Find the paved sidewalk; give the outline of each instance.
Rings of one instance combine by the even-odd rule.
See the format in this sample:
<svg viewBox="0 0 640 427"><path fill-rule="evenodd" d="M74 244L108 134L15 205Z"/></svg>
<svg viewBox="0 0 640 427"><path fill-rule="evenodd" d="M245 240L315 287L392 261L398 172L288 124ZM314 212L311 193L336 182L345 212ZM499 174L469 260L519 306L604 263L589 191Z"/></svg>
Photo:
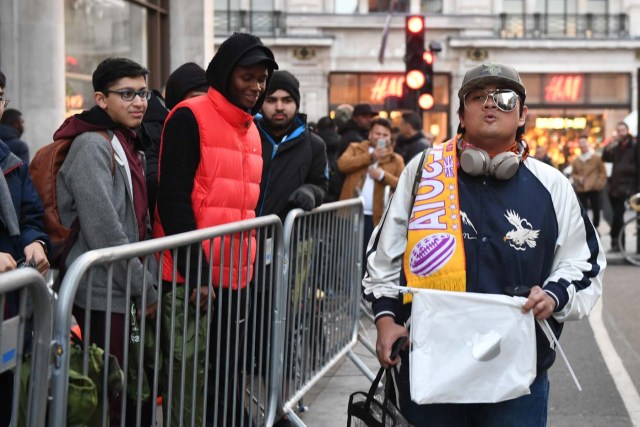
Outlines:
<svg viewBox="0 0 640 427"><path fill-rule="evenodd" d="M344 426L347 422L347 407L350 394L356 391L367 391L371 383L349 358L345 358L310 390L305 396L304 405L308 406L308 411L297 414L308 427ZM359 342L354 346L354 352L369 368L375 374L380 367L374 355ZM365 331L371 343L375 345L376 332L375 327L369 318L362 317L361 321L365 326Z"/></svg>

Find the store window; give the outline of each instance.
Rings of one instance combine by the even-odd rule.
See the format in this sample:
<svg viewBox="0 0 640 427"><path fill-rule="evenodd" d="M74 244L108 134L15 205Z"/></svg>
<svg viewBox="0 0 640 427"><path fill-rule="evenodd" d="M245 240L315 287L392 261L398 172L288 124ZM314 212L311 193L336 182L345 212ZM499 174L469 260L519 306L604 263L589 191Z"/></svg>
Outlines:
<svg viewBox="0 0 640 427"><path fill-rule="evenodd" d="M503 4L504 12L508 14L524 14L525 10L524 0L504 0Z"/></svg>
<svg viewBox="0 0 640 427"><path fill-rule="evenodd" d="M335 13L342 14L352 14L357 13L358 9L358 0L335 0L334 9Z"/></svg>
<svg viewBox="0 0 640 427"><path fill-rule="evenodd" d="M426 14L443 14L443 0L422 0L421 5L421 10Z"/></svg>
<svg viewBox="0 0 640 427"><path fill-rule="evenodd" d="M544 14L575 14L577 11L577 6L578 0L536 0L536 12Z"/></svg>
<svg viewBox="0 0 640 427"><path fill-rule="evenodd" d="M577 141L580 135L586 135L591 144L597 149L606 143L616 123L628 115L631 108L631 86L630 75L618 73L604 74L526 74L520 75L527 90L526 103L529 107L524 138L528 143L532 153L539 147L549 155L554 165L561 169L567 166L579 153Z"/></svg>
<svg viewBox="0 0 640 427"><path fill-rule="evenodd" d="M587 13L596 14L607 14L609 11L609 0L587 0Z"/></svg>
<svg viewBox="0 0 640 427"><path fill-rule="evenodd" d="M409 0L368 0L369 12L409 12Z"/></svg>
<svg viewBox="0 0 640 427"><path fill-rule="evenodd" d="M126 57L146 66L148 62L147 9L122 0L112 0L108 2L96 0L65 0L66 100L66 112L70 115L91 107L94 103L93 90L91 79L93 71L102 60L111 56Z"/></svg>

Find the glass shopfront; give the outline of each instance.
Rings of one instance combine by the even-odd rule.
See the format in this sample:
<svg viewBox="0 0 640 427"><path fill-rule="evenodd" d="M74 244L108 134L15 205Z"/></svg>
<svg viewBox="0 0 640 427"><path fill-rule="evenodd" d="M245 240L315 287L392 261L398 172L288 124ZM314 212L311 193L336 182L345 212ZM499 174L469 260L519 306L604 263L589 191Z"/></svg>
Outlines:
<svg viewBox="0 0 640 427"><path fill-rule="evenodd" d="M160 1L148 2L150 6L142 7L135 3L124 0L65 0L66 98L66 113L70 115L91 107L94 103L91 76L97 65L107 57L124 57L134 60L150 69L152 78L159 79L163 70L157 64L168 61L168 59L159 62L154 48L161 37L154 23L159 14L166 20L166 12L159 7Z"/></svg>
<svg viewBox="0 0 640 427"><path fill-rule="evenodd" d="M539 145L545 148L554 165L561 167L569 163L578 154L577 141L580 135L586 135L594 148L599 149L611 139L616 124L624 119L629 113L631 109L630 75L626 74L522 74L522 79L527 91L526 103L529 109L526 125L525 139L528 143L533 154Z"/></svg>
<svg viewBox="0 0 640 427"><path fill-rule="evenodd" d="M373 109L380 112L380 116L389 117L395 127L401 122L401 113L407 110L397 106L397 98L402 97L404 78L404 73L331 73L329 77L329 107L332 113L340 104L351 104L366 103L371 104ZM450 76L446 74L435 74L434 79L434 89L435 105L433 109L423 112L423 129L434 134L436 142L444 141L448 137L449 119L449 98Z"/></svg>

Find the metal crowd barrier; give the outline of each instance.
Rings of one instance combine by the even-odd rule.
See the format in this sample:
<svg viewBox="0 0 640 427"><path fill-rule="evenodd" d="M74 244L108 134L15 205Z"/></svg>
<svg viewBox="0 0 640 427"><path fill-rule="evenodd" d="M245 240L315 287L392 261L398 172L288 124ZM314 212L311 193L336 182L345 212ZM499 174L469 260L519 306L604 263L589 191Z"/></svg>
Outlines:
<svg viewBox="0 0 640 427"><path fill-rule="evenodd" d="M285 299L278 293L282 290L283 242L282 225L276 216L269 216L142 242L87 252L78 258L69 269L60 288L55 316L53 343L56 355L52 368L52 398L49 416L49 426L67 426L68 408L75 409L68 400L69 376L74 370L93 379L97 387L97 406L88 425L152 425L179 426L186 425L243 426L270 425L274 422L282 372L282 337L284 314L279 302ZM144 313L148 297L137 298L131 295L132 286L141 285L132 281L140 262L151 272L158 257L157 271L143 278L142 289L150 282L159 283L157 312L154 317L138 316L131 312L131 302L136 301L138 314ZM173 267L173 281L163 283L163 262L169 252L175 260L186 260L186 284L176 283L177 267ZM196 305L185 302L199 283L206 283L209 293L217 293L214 301L196 292ZM91 307L103 294L106 301L106 315L80 307ZM100 357L92 343L96 343L107 354L115 354L120 363L120 372L113 358ZM73 318L78 321L82 336L69 341ZM222 267L225 258L242 273L236 276ZM203 241L210 252L218 255L205 262L201 251ZM162 412L156 408L156 399L162 397ZM113 277L126 277L126 283L115 282ZM115 296L125 291L124 304ZM229 287L220 289L221 282Z"/></svg>
<svg viewBox="0 0 640 427"><path fill-rule="evenodd" d="M284 224L285 250L288 263L284 280L286 292L280 306L287 308L286 324L284 328L285 344L281 407L291 421L298 425L304 425L294 412L293 407L300 402L307 391L347 354L364 372L369 370L351 351L358 339L358 330L362 252L363 248L363 204L361 199L352 199L347 201L325 204L309 213L298 209L289 212Z"/></svg>
<svg viewBox="0 0 640 427"><path fill-rule="evenodd" d="M19 417L21 426L38 427L45 425L47 397L47 389L52 323L52 296L42 276L34 268L22 268L0 274L0 391L3 399L8 397L12 400L0 402L4 417L11 415L11 426L17 426ZM25 347L31 348L30 356L23 360ZM7 396L10 388L11 381L13 385L11 396ZM23 383L27 385L26 390L20 391ZM30 358L30 364L21 362ZM11 408L9 415L7 406ZM27 368L29 372L22 372ZM8 312L10 317L5 318ZM17 416L21 413L22 417Z"/></svg>

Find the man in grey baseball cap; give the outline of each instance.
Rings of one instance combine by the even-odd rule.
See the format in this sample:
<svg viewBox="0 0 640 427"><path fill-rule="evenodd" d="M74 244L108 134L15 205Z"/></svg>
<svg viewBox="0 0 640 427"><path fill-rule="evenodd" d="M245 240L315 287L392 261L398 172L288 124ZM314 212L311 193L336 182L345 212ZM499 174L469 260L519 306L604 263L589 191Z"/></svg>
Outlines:
<svg viewBox="0 0 640 427"><path fill-rule="evenodd" d="M460 99L471 90L476 89L490 83L498 84L502 87L511 89L517 92L523 104L526 97L526 90L518 73L515 68L505 65L490 62L486 62L471 69L465 73L462 85L457 95Z"/></svg>
<svg viewBox="0 0 640 427"><path fill-rule="evenodd" d="M499 111L505 111L505 108L509 110L515 107L515 102L519 101L519 115L526 117L527 109L525 105L526 91L519 74L515 68L502 64L490 62L486 62L468 70L465 74L462 84L458 92L458 97L460 101L458 112L461 122L458 127L457 133L464 135L466 130L462 123L465 115L466 100L471 98L469 95L479 90L481 91L488 86L494 87L498 90L495 99L514 104L498 106ZM524 120L518 127L516 134L516 140L521 139L525 131ZM509 91L513 91L517 96L518 100L514 97L509 98Z"/></svg>
<svg viewBox="0 0 640 427"><path fill-rule="evenodd" d="M602 278L606 260L596 231L580 204L570 183L558 170L531 157L521 135L527 114L524 85L517 71L509 66L488 62L470 69L465 75L459 93L460 132L457 136L412 159L398 179L394 194L367 246L366 273L362 281L364 297L371 303L377 331L376 354L383 367L400 363L398 387L400 408L410 424L437 427L499 426L542 427L547 425L549 386L547 373L555 359L555 348L541 328L534 329L536 320L545 322L558 339L564 322L585 317L602 294ZM457 299L466 298L461 292L480 294L489 299L500 300L506 295L524 297L518 305L514 322L528 315L529 339L526 345L509 346L507 342L515 336L508 332L500 336L500 359L496 375L479 381L497 359L484 359L465 374L466 387L452 387L465 364L461 362L472 351L463 344L446 349L438 347L444 340L432 340L422 347L418 333L412 337L410 358L408 342L397 358L391 359L392 348L398 340L409 335L407 323L410 316L414 331L424 330L421 318L433 323L442 315L447 321L437 325L462 342L476 331L456 326L456 319L470 317L468 312L461 313ZM449 291L453 304L435 308L432 314L398 293L397 286ZM513 327L515 323L495 321L495 311L478 301L473 311L481 314L475 319L493 328ZM419 362L419 369L411 369L427 346L430 354L446 354L446 360L429 362L428 357ZM421 390L427 397L416 403L414 385L422 382L430 385ZM516 378L509 371L526 372L526 376L506 387L503 381ZM509 392L499 397L487 397L499 388ZM524 355L509 354L507 348L525 349ZM445 376L437 386L432 371ZM448 250L440 243L448 241Z"/></svg>

